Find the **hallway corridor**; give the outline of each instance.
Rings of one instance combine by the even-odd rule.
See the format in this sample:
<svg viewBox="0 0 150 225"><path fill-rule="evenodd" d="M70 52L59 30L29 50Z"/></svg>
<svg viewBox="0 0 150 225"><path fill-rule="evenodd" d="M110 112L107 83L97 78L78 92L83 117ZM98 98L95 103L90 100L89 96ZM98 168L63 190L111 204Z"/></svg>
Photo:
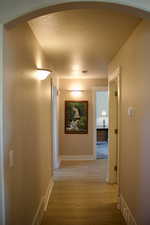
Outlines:
<svg viewBox="0 0 150 225"><path fill-rule="evenodd" d="M106 174L105 173L107 164L107 160L97 160L95 161L65 161L61 164L61 168L56 170L54 176L55 183L49 203L47 211L44 217L42 225L123 225L125 224L119 210L116 209L117 189L117 185L109 185L104 183Z"/></svg>

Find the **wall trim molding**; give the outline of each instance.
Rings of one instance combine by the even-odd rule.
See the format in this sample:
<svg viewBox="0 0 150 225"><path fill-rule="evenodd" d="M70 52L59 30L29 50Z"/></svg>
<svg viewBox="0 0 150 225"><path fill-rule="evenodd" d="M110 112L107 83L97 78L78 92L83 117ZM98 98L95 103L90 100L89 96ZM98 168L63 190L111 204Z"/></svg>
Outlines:
<svg viewBox="0 0 150 225"><path fill-rule="evenodd" d="M96 92L97 91L108 91L108 85L106 86L93 86L91 89L91 90Z"/></svg>
<svg viewBox="0 0 150 225"><path fill-rule="evenodd" d="M72 80L77 79L101 79L99 80L104 79L108 79L108 77L104 75L98 76L73 76L69 75L71 76L59 76L60 81L62 79L66 79L64 80L68 79L66 80L70 79L74 79Z"/></svg>
<svg viewBox="0 0 150 225"><path fill-rule="evenodd" d="M37 209L33 219L32 225L40 225L44 214L44 199L42 198Z"/></svg>
<svg viewBox="0 0 150 225"><path fill-rule="evenodd" d="M112 73L108 74L108 80L109 82L115 79L117 79L118 76L121 72L121 68L119 64L114 71Z"/></svg>
<svg viewBox="0 0 150 225"><path fill-rule="evenodd" d="M109 110L110 108L111 109L110 105L112 101L113 94L111 93L112 87L112 82L116 82L117 86L118 95L117 97L118 105L117 114L118 132L117 144L118 146L118 153L116 152L116 148L113 146L115 142L114 139L113 134L109 132L109 138L108 136L109 142L109 154L110 152L108 159L108 167L109 167L107 175L107 182L113 184L113 183L117 183L120 188L120 150L121 152L120 145L120 133L121 123L120 116L121 98L121 77L121 66L119 65L117 65L113 71L108 74L108 79L109 97ZM117 164L118 169L117 172L117 178L114 169L114 163L117 163L113 161L116 159L113 156L117 154L118 161ZM111 117L110 112L110 109L109 111L109 117ZM110 126L109 129L111 129Z"/></svg>
<svg viewBox="0 0 150 225"><path fill-rule="evenodd" d="M32 225L39 225L41 224L44 213L47 209L48 204L51 194L53 187L54 184L53 179L51 179L48 185L46 192L42 197L37 209L33 219Z"/></svg>
<svg viewBox="0 0 150 225"><path fill-rule="evenodd" d="M119 206L121 212L125 220L127 225L137 225L136 221L130 209L129 208L128 204L127 203L122 195L120 195Z"/></svg>
<svg viewBox="0 0 150 225"><path fill-rule="evenodd" d="M60 157L61 161L65 160L63 161L68 160L74 160L72 161L77 160L94 160L94 156L92 155L61 155Z"/></svg>
<svg viewBox="0 0 150 225"><path fill-rule="evenodd" d="M54 183L53 179L51 179L46 192L44 199L44 211L46 211L48 206L49 201L52 191L54 184Z"/></svg>

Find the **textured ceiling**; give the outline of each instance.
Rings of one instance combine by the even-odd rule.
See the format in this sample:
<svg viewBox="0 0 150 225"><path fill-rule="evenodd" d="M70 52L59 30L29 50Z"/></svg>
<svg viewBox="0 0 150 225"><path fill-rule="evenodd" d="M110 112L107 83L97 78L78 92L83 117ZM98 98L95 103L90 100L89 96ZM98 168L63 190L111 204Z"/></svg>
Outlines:
<svg viewBox="0 0 150 225"><path fill-rule="evenodd" d="M49 58L50 66L53 71L59 76L69 76L77 74L82 75L81 70L86 70L89 72L84 74L84 76L101 77L105 77L107 65L123 44L127 39L133 30L140 21L141 19L126 12L119 12L115 10L104 8L106 9L85 9L71 10L50 14L36 18L28 22L37 39Z"/></svg>

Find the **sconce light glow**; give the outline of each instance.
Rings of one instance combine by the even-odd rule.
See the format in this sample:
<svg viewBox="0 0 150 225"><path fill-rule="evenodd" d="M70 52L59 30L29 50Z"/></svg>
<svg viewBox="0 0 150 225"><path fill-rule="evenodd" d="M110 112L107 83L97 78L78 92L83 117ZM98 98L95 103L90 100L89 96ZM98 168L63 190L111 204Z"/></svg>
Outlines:
<svg viewBox="0 0 150 225"><path fill-rule="evenodd" d="M73 97L80 97L81 95L81 91L77 90L72 90L74 91L71 91Z"/></svg>
<svg viewBox="0 0 150 225"><path fill-rule="evenodd" d="M46 69L39 69L38 67L37 72L37 77L39 80L43 80L47 78L51 73L51 71Z"/></svg>
<svg viewBox="0 0 150 225"><path fill-rule="evenodd" d="M72 70L75 71L79 71L80 69L80 65L76 64L72 66Z"/></svg>

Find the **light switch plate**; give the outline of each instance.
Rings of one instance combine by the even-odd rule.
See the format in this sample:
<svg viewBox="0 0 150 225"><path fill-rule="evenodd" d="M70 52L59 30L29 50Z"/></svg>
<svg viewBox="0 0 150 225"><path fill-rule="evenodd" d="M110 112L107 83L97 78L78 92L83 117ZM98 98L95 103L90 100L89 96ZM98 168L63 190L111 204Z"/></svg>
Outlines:
<svg viewBox="0 0 150 225"><path fill-rule="evenodd" d="M128 115L130 118L134 116L135 114L135 109L132 107L128 107Z"/></svg>

